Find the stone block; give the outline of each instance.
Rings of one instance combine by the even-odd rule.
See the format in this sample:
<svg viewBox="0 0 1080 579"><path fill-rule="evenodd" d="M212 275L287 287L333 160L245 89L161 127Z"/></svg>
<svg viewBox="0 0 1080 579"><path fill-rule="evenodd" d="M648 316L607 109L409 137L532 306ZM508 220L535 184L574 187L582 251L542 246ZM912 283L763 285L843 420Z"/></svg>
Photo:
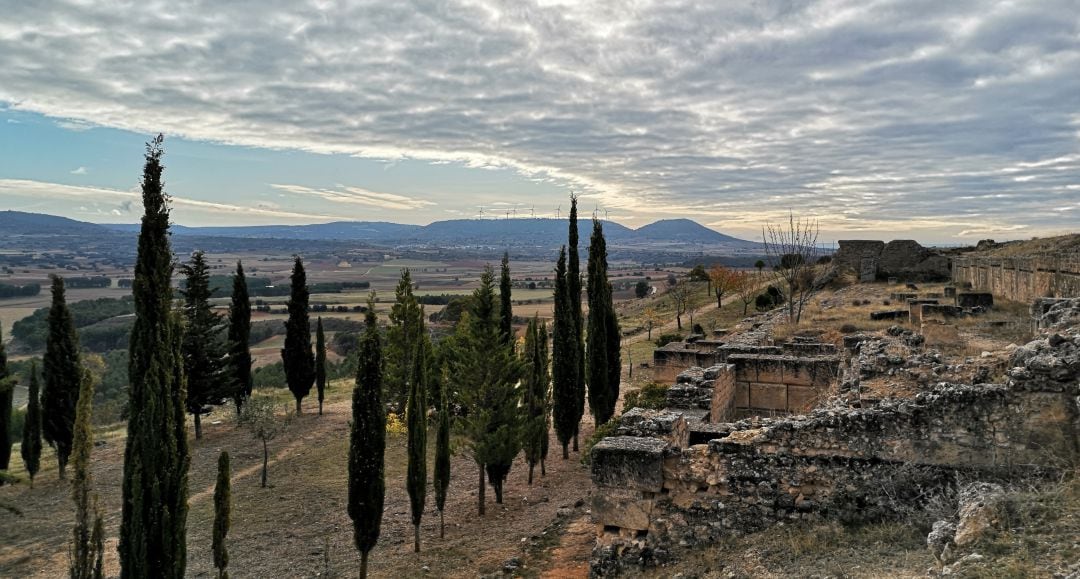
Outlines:
<svg viewBox="0 0 1080 579"><path fill-rule="evenodd" d="M870 319L874 321L903 319L907 319L909 315L909 310L887 310L883 311L870 312Z"/></svg>
<svg viewBox="0 0 1080 579"><path fill-rule="evenodd" d="M740 408L744 409L749 407L749 382L737 381L735 384L735 405L737 409Z"/></svg>
<svg viewBox="0 0 1080 579"><path fill-rule="evenodd" d="M602 526L639 531L649 530L655 500L643 498L642 492L617 489L602 489L592 495L592 515Z"/></svg>
<svg viewBox="0 0 1080 579"><path fill-rule="evenodd" d="M659 438L666 441L672 445L683 448L688 445L689 438L687 421L683 413L638 408L634 408L621 415L617 432L618 436L650 437Z"/></svg>
<svg viewBox="0 0 1080 579"><path fill-rule="evenodd" d="M750 408L778 411L786 411L788 407L787 398L787 386L782 384L762 383L750 383L749 390Z"/></svg>
<svg viewBox="0 0 1080 579"><path fill-rule="evenodd" d="M955 298L957 291L956 287L949 286L944 288L944 297L949 298Z"/></svg>
<svg viewBox="0 0 1080 579"><path fill-rule="evenodd" d="M710 423L729 422L733 417L736 404L736 387L734 365L724 365L711 368L705 371L714 375L713 395L710 407Z"/></svg>
<svg viewBox="0 0 1080 579"><path fill-rule="evenodd" d="M663 473L664 459L669 444L661 439L625 436L606 437L594 446L591 452L591 476L595 486L649 492L660 492L663 487L664 477Z"/></svg>
<svg viewBox="0 0 1080 579"><path fill-rule="evenodd" d="M788 410L792 412L802 413L810 410L816 405L822 394L819 390L813 387L808 387L792 385L788 387Z"/></svg>

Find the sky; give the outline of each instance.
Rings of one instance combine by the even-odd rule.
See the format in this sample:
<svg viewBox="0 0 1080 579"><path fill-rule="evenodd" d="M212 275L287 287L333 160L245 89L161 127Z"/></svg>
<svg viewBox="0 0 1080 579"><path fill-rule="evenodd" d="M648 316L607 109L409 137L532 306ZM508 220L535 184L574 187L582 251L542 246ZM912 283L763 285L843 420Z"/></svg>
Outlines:
<svg viewBox="0 0 1080 579"><path fill-rule="evenodd" d="M795 215L819 221L822 239L913 238L932 243L964 243L983 238L1014 239L1075 232L1080 221L1080 0L983 1L949 0L568 1L560 0L340 1L324 0L194 1L0 1L0 208L44 212L95 222L137 222L140 212L138 190L144 143L159 131L166 135L165 175L175 221L186 225L292 224L347 220L417 223L483 215L565 216L570 191L579 193L584 211L607 210L608 218L630 226L683 216L745 239L760 239L762 225Z"/></svg>

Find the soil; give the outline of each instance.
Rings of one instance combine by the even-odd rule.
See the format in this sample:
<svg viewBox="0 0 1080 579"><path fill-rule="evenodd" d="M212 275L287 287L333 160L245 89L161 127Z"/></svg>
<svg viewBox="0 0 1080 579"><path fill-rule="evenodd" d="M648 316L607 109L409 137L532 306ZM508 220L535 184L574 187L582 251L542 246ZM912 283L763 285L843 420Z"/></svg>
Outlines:
<svg viewBox="0 0 1080 579"><path fill-rule="evenodd" d="M345 384L338 384L322 416L314 415L315 403L306 403L308 413L294 419L285 433L270 443L269 488L260 488L261 446L247 431L236 428L232 416L213 416L204 422L204 439L191 442L187 576L213 577L211 541L213 490L218 452L228 450L232 459L233 521L228 537L231 577L279 577L356 576L360 560L352 542L352 525L346 511L349 404ZM452 478L446 510L446 539L439 539L439 519L430 490L421 527L422 553L413 553L408 497L405 488L406 453L404 435L389 435L386 457L387 491L381 537L368 562L371 577L470 577L503 571L504 563L518 557L524 564L519 574L543 573L544 577L585 577L594 531L585 514L592 485L579 453L564 461L554 438L545 478L536 473L533 486L526 485L528 467L519 457L504 486L504 504L496 506L491 488L487 492L487 516L477 517L477 466L464 452L452 459ZM57 479L54 455L47 451L33 490L26 483L0 488L0 502L19 509L21 516L0 510L0 577L56 577L66 574L68 545L74 516L68 484ZM93 474L107 528L106 571L110 577L119 574L116 546L119 523L124 437L123 428L96 433ZM556 536L529 554L529 547L550 528ZM583 424L583 438L591 434L592 424Z"/></svg>

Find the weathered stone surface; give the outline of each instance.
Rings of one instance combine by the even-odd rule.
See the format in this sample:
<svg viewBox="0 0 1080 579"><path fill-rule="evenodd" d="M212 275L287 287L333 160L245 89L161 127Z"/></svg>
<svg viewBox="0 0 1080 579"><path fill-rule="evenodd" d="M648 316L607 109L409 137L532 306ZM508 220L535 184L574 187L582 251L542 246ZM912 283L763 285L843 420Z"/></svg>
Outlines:
<svg viewBox="0 0 1080 579"><path fill-rule="evenodd" d="M1008 257L967 256L953 258L952 278L955 284L964 288L976 288L1015 301L1029 302L1042 297L1080 297L1080 256L1041 255Z"/></svg>
<svg viewBox="0 0 1080 579"><path fill-rule="evenodd" d="M951 275L948 258L936 250L926 248L911 240L896 240L886 243L875 240L841 240L834 261L839 269L855 272L863 282L879 279L897 280L932 281L947 280Z"/></svg>
<svg viewBox="0 0 1080 579"><path fill-rule="evenodd" d="M605 489L601 492L594 493L592 497L592 508L594 518L603 522L604 526L637 531L644 531L649 529L655 500L643 498L642 493L638 491L619 489Z"/></svg>
<svg viewBox="0 0 1080 579"><path fill-rule="evenodd" d="M621 436L648 437L659 438L674 446L681 447L689 446L689 432L686 417L681 413L664 410L657 410L638 408L634 408L621 415L616 433Z"/></svg>
<svg viewBox="0 0 1080 579"><path fill-rule="evenodd" d="M591 468L592 478L597 487L653 492L660 492L663 486L663 467L665 453L670 446L667 442L659 439L627 436L606 437L594 446L591 452Z"/></svg>
<svg viewBox="0 0 1080 579"><path fill-rule="evenodd" d="M870 319L874 321L903 319L907 319L909 315L909 311L905 309L903 310L888 310L872 312L870 314Z"/></svg>
<svg viewBox="0 0 1080 579"><path fill-rule="evenodd" d="M936 559L943 562L947 562L949 553L954 545L953 542L956 530L956 525L947 521L938 521L933 524L931 532L927 535L927 546Z"/></svg>
<svg viewBox="0 0 1080 579"><path fill-rule="evenodd" d="M959 547L964 547L981 541L991 533L1001 528L1002 520L1004 515L1003 508L1005 492L1002 486L994 483L976 482L963 487L959 494L959 522L956 527L954 542Z"/></svg>

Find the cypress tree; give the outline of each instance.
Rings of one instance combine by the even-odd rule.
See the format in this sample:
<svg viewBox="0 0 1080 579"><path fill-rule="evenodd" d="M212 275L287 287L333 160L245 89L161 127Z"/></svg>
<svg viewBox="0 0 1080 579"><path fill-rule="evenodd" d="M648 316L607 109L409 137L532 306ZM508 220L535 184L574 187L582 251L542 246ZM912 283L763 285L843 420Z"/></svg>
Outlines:
<svg viewBox="0 0 1080 579"><path fill-rule="evenodd" d="M577 195L571 195L571 207L569 217L569 230L568 234L569 254L567 269L567 289L571 316L575 324L574 328L576 339L575 346L577 350L575 357L577 364L577 373L575 379L575 408L576 418L573 439L573 449L576 453L579 449L578 433L581 420L584 414L584 408L586 389L584 322L581 300L581 277L579 261L579 234L577 214Z"/></svg>
<svg viewBox="0 0 1080 579"><path fill-rule="evenodd" d="M520 413L518 407L520 399L516 384L521 375L521 365L508 343L504 343L500 334L494 291L494 273L489 265L481 278L481 286L474 291L469 314L463 316L452 339L454 352L448 356L448 375L455 390L459 392L467 413L460 419L478 469L478 511L481 516L485 515L484 471L496 493L496 501L501 502L502 486L514 458L520 449Z"/></svg>
<svg viewBox="0 0 1080 579"><path fill-rule="evenodd" d="M40 400L40 387L36 359L31 364L29 390L29 398L22 436L21 453L24 464L30 478L30 485L33 489L34 479L40 467L40 456L42 448L42 420ZM2 357L2 344L0 344L0 357Z"/></svg>
<svg viewBox="0 0 1080 579"><path fill-rule="evenodd" d="M589 251L588 270L588 299L589 303L587 363L589 403L597 427L606 422L613 416L618 397L621 365L619 349L619 328L613 305L611 285L608 280L606 245L600 220L594 219Z"/></svg>
<svg viewBox="0 0 1080 579"><path fill-rule="evenodd" d="M63 278L52 274L52 300L48 316L48 330L43 365L45 386L42 399L43 415L43 434L46 441L55 449L59 467L59 478L64 480L66 467L71 450L76 409L79 392L81 372L80 350L73 317L66 303Z"/></svg>
<svg viewBox="0 0 1080 579"><path fill-rule="evenodd" d="M296 400L296 414L302 414L301 400L309 394L315 378L315 364L312 350L310 326L308 310L309 304L309 291L306 280L306 274L301 258L297 254L291 276L291 294L287 305L288 315L284 347L281 352L287 383Z"/></svg>
<svg viewBox="0 0 1080 579"><path fill-rule="evenodd" d="M358 347L358 372L352 398L352 420L350 424L348 511L354 527L354 542L361 555L360 578L366 577L368 555L377 542L380 532L385 493L384 464L386 416L381 400L383 371L381 342L375 316L373 292L369 301L366 317L366 329Z"/></svg>
<svg viewBox="0 0 1080 579"><path fill-rule="evenodd" d="M426 478L427 474L426 455L426 393L425 388L426 378L425 369L426 363L425 340L421 339L416 345L417 351L413 358L414 370L410 380L410 390L406 415L408 427L407 458L407 491L410 498L411 518L414 529L414 552L420 552L420 525L426 498Z"/></svg>
<svg viewBox="0 0 1080 579"><path fill-rule="evenodd" d="M11 422L13 407L13 399L15 383L15 379L11 376L7 367L7 355L3 344L2 335L0 335L0 470L8 470L10 465L11 449L13 444L11 428ZM31 472L31 485L33 475Z"/></svg>
<svg viewBox="0 0 1080 579"><path fill-rule="evenodd" d="M318 411L320 416L323 414L323 406L327 376L326 375L326 352L325 337L322 323L321 316L317 319L316 338L315 379L319 409Z"/></svg>
<svg viewBox="0 0 1080 579"><path fill-rule="evenodd" d="M500 335L505 344L513 344L514 338L512 306L511 293L512 288L508 252L505 252L501 262L500 275Z"/></svg>
<svg viewBox="0 0 1080 579"><path fill-rule="evenodd" d="M549 450L552 400L551 385L551 370L550 361L549 338L545 323L540 323L537 338L540 350L539 356L542 363L541 375L544 381L543 391L544 395L543 429L541 439L541 452L540 456L541 476L546 476L546 469L545 465Z"/></svg>
<svg viewBox="0 0 1080 579"><path fill-rule="evenodd" d="M526 369L526 378L524 384L524 404L525 420L523 444L526 460L529 465L528 484L532 484L535 466L543 460L544 444L548 437L548 393L549 381L547 375L546 352L546 333L542 335L542 324L535 315L528 325L522 356Z"/></svg>
<svg viewBox="0 0 1080 579"><path fill-rule="evenodd" d="M73 448L71 457L74 473L72 483L72 496L76 513L73 534L74 543L71 551L70 574L71 579L100 579L103 575L103 525L98 505L98 497L94 494L90 462L93 440L91 420L94 385L90 372L84 369L81 373L81 385L77 408L76 420L73 429Z"/></svg>
<svg viewBox="0 0 1080 579"><path fill-rule="evenodd" d="M214 492L214 520L212 542L214 565L218 570L218 579L228 579L228 553L225 541L231 524L231 480L230 458L227 451L222 451L219 456L218 467L218 474Z"/></svg>
<svg viewBox="0 0 1080 579"><path fill-rule="evenodd" d="M401 275L395 290L395 302L389 314L390 325L387 331L386 348L385 380L387 400L397 414L402 412L407 401L410 384L409 379L415 368L414 357L417 351L415 344L424 337L424 319L423 310L413 294L413 283L409 268L401 269Z"/></svg>
<svg viewBox="0 0 1080 579"><path fill-rule="evenodd" d="M181 273L185 276L186 286L181 292L184 299L183 311L185 320L183 340L183 357L187 388L186 410L194 417L195 439L202 439L201 418L207 406L222 404L230 394L227 381L223 380L225 348L219 339L222 323L221 316L212 310L209 301L213 293L209 285L210 275L204 252L196 250L192 255L190 262L181 266Z"/></svg>
<svg viewBox="0 0 1080 579"><path fill-rule="evenodd" d="M227 337L229 346L228 367L231 382L232 396L237 409L237 415L241 413L243 403L251 394L253 386L252 363L250 348L251 307L245 273L239 259L233 281L233 287L229 312Z"/></svg>
<svg viewBox="0 0 1080 579"><path fill-rule="evenodd" d="M569 292L566 264L567 260L566 247L563 246L560 251L555 273L553 341L552 348L552 370L553 394L552 415L557 439L562 446L562 454L564 460L569 458L568 448L577 431L577 427L580 418L577 413L577 375L578 369L576 340L576 332Z"/></svg>
<svg viewBox="0 0 1080 579"><path fill-rule="evenodd" d="M186 530L189 454L185 418L186 390L182 352L182 321L173 311L171 280L173 268L169 239L169 209L161 178L162 135L147 146L142 186L144 207L133 286L135 318L130 341L128 421L124 467L122 515L119 549L122 578L182 578L186 568Z"/></svg>
<svg viewBox="0 0 1080 579"><path fill-rule="evenodd" d="M435 465L434 464L433 482L436 504L440 517L440 538L445 538L444 512L448 487L450 481L451 471L450 457L451 453L450 442L450 409L446 389L442 388L440 392L440 398L438 414L438 424L436 438Z"/></svg>

